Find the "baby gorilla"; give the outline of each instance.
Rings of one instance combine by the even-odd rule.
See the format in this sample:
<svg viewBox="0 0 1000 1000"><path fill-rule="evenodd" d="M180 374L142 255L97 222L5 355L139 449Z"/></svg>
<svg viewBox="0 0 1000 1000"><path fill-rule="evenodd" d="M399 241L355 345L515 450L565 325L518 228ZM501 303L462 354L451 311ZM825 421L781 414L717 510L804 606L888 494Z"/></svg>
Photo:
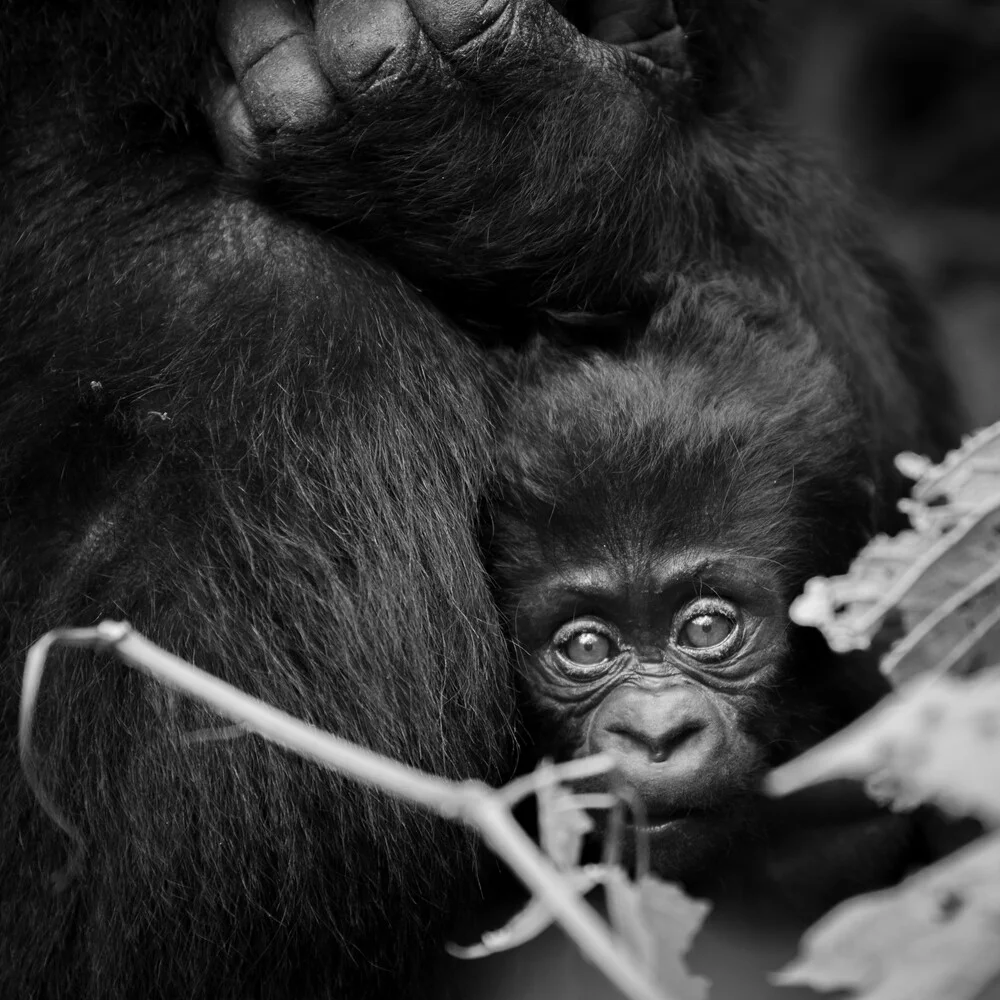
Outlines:
<svg viewBox="0 0 1000 1000"><path fill-rule="evenodd" d="M869 387L891 371L848 380L831 351L795 314L755 290L728 281L685 285L679 285L645 339L621 357L583 356L540 350L514 364L516 390L504 450L502 478L487 547L517 648L528 723L539 751L564 759L607 750L617 755L619 776L641 799L655 871L710 892L724 857L771 849L778 839L757 789L762 772L844 724L878 695L878 673L833 657L812 633L790 625L787 606L810 575L840 572L873 529L889 521L894 496L890 469L880 468L864 403ZM896 875L897 853L880 851L829 875L830 886L814 885L814 895L840 895ZM870 816L854 830L870 844L872 823L901 834L899 821ZM790 872L789 854L766 864Z"/></svg>

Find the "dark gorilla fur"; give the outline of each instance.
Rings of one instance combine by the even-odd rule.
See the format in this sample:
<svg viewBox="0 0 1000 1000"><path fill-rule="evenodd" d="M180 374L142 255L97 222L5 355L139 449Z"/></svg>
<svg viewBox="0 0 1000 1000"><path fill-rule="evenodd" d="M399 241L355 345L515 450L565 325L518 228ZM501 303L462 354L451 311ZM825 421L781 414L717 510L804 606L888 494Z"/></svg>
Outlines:
<svg viewBox="0 0 1000 1000"><path fill-rule="evenodd" d="M34 11L18 38L16 8L0 21L1 45L22 44L3 121L0 318L0 643L3 653L0 831L0 995L9 998L396 996L419 987L445 930L450 905L473 872L472 842L455 827L334 777L252 737L191 743L186 734L225 724L104 656L59 654L46 681L36 738L44 785L85 840L83 870L58 892L52 882L74 847L40 811L19 774L16 734L20 675L26 646L49 627L122 617L163 646L292 714L437 774L500 780L510 751L511 694L505 652L478 548L474 519L490 449L490 393L476 348L387 268L222 191L208 136L170 119L196 76L192 63L210 38L212 11L171 1L156 8L94 4L66 22Z"/></svg>
<svg viewBox="0 0 1000 1000"><path fill-rule="evenodd" d="M51 313L30 312L23 296L6 300L26 341L5 356L4 381L21 383L4 398L3 642L5 647L3 840L1 993L7 997L315 995L376 995L378 982L417 974L429 944L441 938L449 881L470 870L470 846L457 829L331 776L251 737L190 745L186 733L223 724L105 657L60 655L46 685L37 739L45 785L85 838L85 871L57 894L50 884L72 845L42 815L17 773L16 701L25 645L52 624L122 617L169 649L292 714L438 774L496 779L508 739L509 688L495 616L474 542L473 517L489 443L486 395L469 348L384 271L234 205L231 231L211 232L221 215L205 216L197 195L128 228L128 249L104 227L121 225L114 205L77 199L69 233L79 250L43 291ZM206 273L164 257L162 240L178 226L184 252L217 260ZM32 284L42 260L22 257L21 283ZM333 275L340 288L318 300L311 293ZM235 300L225 253L239 270Z"/></svg>
<svg viewBox="0 0 1000 1000"><path fill-rule="evenodd" d="M871 533L893 515L871 486L888 475L873 451L860 401L876 391L871 376L848 383L833 345L825 343L787 300L746 279L693 280L676 275L666 304L654 315L644 337L611 360L597 353L582 358L543 347L514 361L516 394L508 410L508 432L502 440L503 506L523 511L531 521L567 503L569 520L553 528L587 548L603 544L634 546L645 559L687 543L712 543L722 549L761 549L782 570L790 599L808 577L846 564ZM496 538L501 577L512 581L522 560L533 560L544 537L529 529L529 537ZM878 373L907 391L906 375L898 367Z"/></svg>
<svg viewBox="0 0 1000 1000"><path fill-rule="evenodd" d="M36 732L44 783L84 839L83 868L54 887L72 846L41 812L21 777L15 748L20 671L26 646L49 627L123 617L160 644L285 710L435 773L498 780L509 766L512 695L505 641L478 545L476 514L497 457L495 429L506 383L484 359L486 341L512 344L541 329L561 342L599 339L616 351L653 320L680 344L706 330L677 288L724 270L756 277L812 326L853 389L863 465L886 512L896 492L888 457L905 446L937 453L950 436L950 413L922 316L841 189L771 126L759 77L759 4L690 4L692 83L661 115L638 75L617 66L627 86L525 61L479 82L477 100L419 85L344 126L270 137L246 172L253 191L222 171L198 99L212 47L212 3L100 1L74 6L12 0L0 16L0 634L3 652L0 829L0 996L13 998L418 996L452 904L472 879L474 851L456 829L328 775L253 738L193 740L217 720L105 657L61 653L47 681ZM842 474L823 455L843 416L838 409L819 440L795 443L831 481ZM737 341L702 355L725 382L743 378ZM859 506L846 509L845 536L857 541L882 518ZM815 559L824 570L847 556L843 539ZM808 556L784 533L788 562Z"/></svg>

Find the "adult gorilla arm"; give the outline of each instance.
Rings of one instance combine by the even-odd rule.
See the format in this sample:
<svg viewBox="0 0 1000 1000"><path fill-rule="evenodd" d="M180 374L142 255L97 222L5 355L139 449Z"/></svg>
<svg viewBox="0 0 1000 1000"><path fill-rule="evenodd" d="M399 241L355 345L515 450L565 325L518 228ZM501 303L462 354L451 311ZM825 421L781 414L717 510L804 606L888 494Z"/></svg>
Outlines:
<svg viewBox="0 0 1000 1000"><path fill-rule="evenodd" d="M690 219L678 217L662 196L668 186L685 186L688 155L676 119L691 109L682 81L690 74L684 36L667 2L660 20L676 26L656 32L652 41L610 45L586 36L544 0L511 0L501 3L318 3L314 22L291 0L276 5L256 0L232 0L221 7L220 35L237 83L221 91L214 111L230 150L278 206L330 224L391 260L422 286L478 319L500 303L614 310L648 299L643 278L663 254L660 233L672 230L672 251L682 252ZM631 52L627 44L652 51L664 65ZM622 36L605 18L604 34Z"/></svg>
<svg viewBox="0 0 1000 1000"><path fill-rule="evenodd" d="M583 318L631 313L640 328L672 297L676 275L747 274L792 302L844 365L883 444L881 469L891 468L891 456L922 437L934 454L953 438L953 427L936 402L940 371L925 314L879 244L858 195L781 123L769 94L769 12L765 3L685 3L683 21L668 30L669 14L617 45L586 37L544 0L498 2L410 0L381 4L319 2L314 23L289 2L260 6L256 0L227 0L219 29L236 80L218 90L213 115L234 163L253 181L260 196L364 245L394 264L445 310L470 324L500 328L508 339L531 331L543 313ZM630 10L669 12L672 5L638 3L615 5L624 19ZM585 29L591 4L577 3L567 11ZM593 19L594 33L616 38L605 20Z"/></svg>

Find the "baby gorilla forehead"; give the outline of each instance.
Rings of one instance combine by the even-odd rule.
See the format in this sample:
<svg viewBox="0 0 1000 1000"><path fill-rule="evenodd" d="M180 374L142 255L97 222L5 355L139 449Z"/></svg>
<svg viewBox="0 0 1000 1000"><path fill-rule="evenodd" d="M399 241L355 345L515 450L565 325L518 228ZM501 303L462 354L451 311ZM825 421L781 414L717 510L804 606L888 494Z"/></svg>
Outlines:
<svg viewBox="0 0 1000 1000"><path fill-rule="evenodd" d="M811 494L838 488L846 495L850 483L864 473L851 405L831 367L815 360L807 370L790 364L747 366L727 371L698 359L669 360L654 358L625 361L601 358L553 369L527 389L514 413L507 441L506 495L512 506L532 520L532 511L547 522L546 535L556 526L565 544L591 543L599 525L601 541L648 549L649 541L696 543L754 539L767 546L775 524L797 518Z"/></svg>
<svg viewBox="0 0 1000 1000"><path fill-rule="evenodd" d="M861 543L870 519L870 496L863 484L868 471L856 412L836 370L816 354L760 342L750 351L744 342L728 360L720 352L635 358L549 359L525 381L508 429L493 549L498 574L516 586L543 568L605 564L643 566L665 554L696 548L730 551L782 565L785 586L800 586L805 577L848 558Z"/></svg>

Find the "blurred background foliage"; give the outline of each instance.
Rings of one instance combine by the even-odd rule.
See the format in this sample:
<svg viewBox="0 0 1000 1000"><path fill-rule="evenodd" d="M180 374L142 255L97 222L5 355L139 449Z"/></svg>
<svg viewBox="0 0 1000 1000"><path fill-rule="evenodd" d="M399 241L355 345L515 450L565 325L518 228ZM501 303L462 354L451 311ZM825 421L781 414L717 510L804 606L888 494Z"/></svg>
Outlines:
<svg viewBox="0 0 1000 1000"><path fill-rule="evenodd" d="M1000 420L1000 4L993 0L779 0L790 34L778 42L791 55L785 97L797 127L839 156L845 169L879 201L886 239L932 305L943 328L948 362L973 428Z"/></svg>

